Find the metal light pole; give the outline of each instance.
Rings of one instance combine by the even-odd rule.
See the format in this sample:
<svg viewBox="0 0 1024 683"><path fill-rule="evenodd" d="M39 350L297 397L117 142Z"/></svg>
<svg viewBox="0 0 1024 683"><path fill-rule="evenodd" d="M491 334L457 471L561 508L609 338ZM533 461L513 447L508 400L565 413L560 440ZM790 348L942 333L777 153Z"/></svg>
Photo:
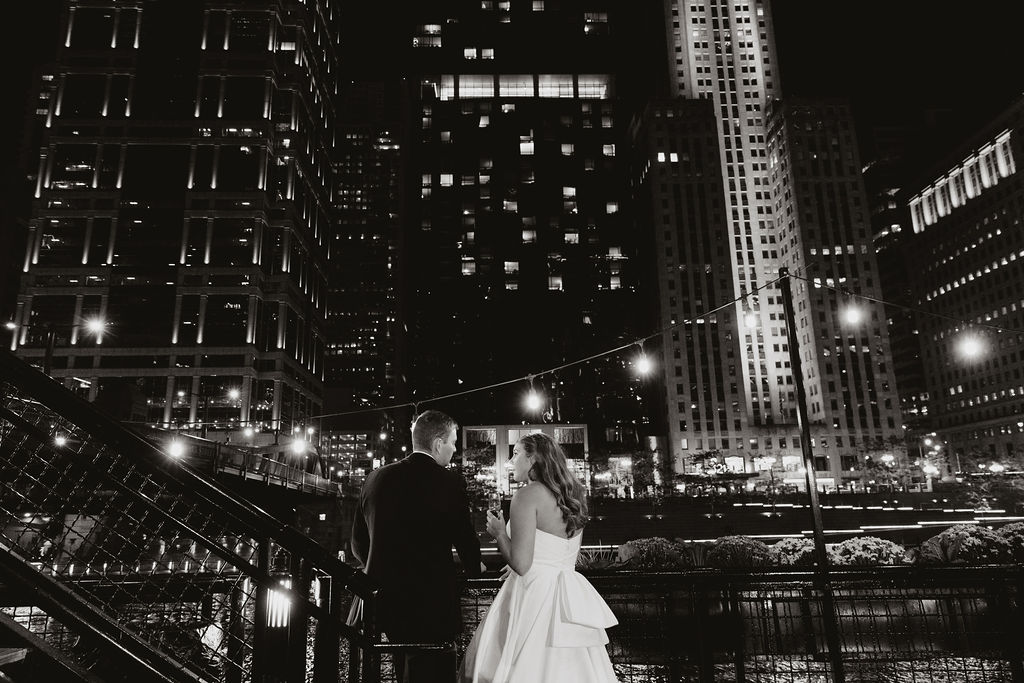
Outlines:
<svg viewBox="0 0 1024 683"><path fill-rule="evenodd" d="M844 683L845 679L831 588L827 580L828 558L825 546L821 509L819 503L806 394L803 380L801 360L791 287L791 278L787 267L780 267L779 272L790 357L795 387L799 422L801 430L801 448L805 471L805 478L812 517L812 525L817 567L816 575L823 596L824 622L829 653L836 683Z"/></svg>

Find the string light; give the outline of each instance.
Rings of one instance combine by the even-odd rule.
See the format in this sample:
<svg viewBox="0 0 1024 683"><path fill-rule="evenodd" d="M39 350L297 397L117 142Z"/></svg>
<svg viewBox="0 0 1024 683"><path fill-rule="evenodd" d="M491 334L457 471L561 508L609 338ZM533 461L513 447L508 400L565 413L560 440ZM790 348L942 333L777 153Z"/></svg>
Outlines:
<svg viewBox="0 0 1024 683"><path fill-rule="evenodd" d="M540 410L543 404L543 400L540 394L536 390L534 383L534 376L530 374L527 378L530 387L525 400L526 409L532 412L536 412Z"/></svg>

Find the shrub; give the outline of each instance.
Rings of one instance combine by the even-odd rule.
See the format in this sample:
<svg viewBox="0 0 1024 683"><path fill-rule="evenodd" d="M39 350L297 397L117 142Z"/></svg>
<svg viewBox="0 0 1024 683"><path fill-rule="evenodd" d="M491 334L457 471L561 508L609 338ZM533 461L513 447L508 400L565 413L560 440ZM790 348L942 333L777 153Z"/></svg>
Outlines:
<svg viewBox="0 0 1024 683"><path fill-rule="evenodd" d="M596 570L614 568L618 563L618 553L613 549L604 548L596 549L591 549L583 548L579 553L576 563L576 570Z"/></svg>
<svg viewBox="0 0 1024 683"><path fill-rule="evenodd" d="M906 556L906 549L901 545L889 540L868 536L847 539L835 545L828 553L830 563L837 566L896 565L904 563Z"/></svg>
<svg viewBox="0 0 1024 683"><path fill-rule="evenodd" d="M708 551L707 562L709 566L721 568L736 568L755 567L767 565L770 560L770 554L769 547L761 541L744 536L736 535L720 537L716 540Z"/></svg>
<svg viewBox="0 0 1024 683"><path fill-rule="evenodd" d="M659 537L633 539L618 546L618 560L621 565L630 568L649 570L671 570L683 568L689 564L682 548L678 545L667 539Z"/></svg>
<svg viewBox="0 0 1024 683"><path fill-rule="evenodd" d="M1008 545L1009 557L1014 561L1020 563L1024 563L1024 522L1017 522L1005 525L996 532Z"/></svg>
<svg viewBox="0 0 1024 683"><path fill-rule="evenodd" d="M1010 542L992 530L982 526L961 524L949 528L922 543L918 557L919 562L927 564L973 564L1001 562L1010 556Z"/></svg>
<svg viewBox="0 0 1024 683"><path fill-rule="evenodd" d="M784 538L769 547L770 561L773 565L803 567L813 565L815 561L813 540L800 537Z"/></svg>

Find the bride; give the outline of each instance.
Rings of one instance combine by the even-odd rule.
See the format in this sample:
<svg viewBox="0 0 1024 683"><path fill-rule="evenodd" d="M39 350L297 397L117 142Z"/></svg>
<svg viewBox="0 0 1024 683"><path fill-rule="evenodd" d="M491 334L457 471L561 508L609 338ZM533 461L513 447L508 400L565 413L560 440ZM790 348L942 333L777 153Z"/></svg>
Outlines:
<svg viewBox="0 0 1024 683"><path fill-rule="evenodd" d="M549 436L536 432L515 443L511 464L515 480L526 484L513 495L508 526L500 510L488 512L487 531L495 540L507 565L504 583L474 635L459 670L460 683L611 683L617 681L605 645L609 642L604 630L619 623L607 605L588 580L574 570L587 513L584 488L570 472L563 451Z"/></svg>

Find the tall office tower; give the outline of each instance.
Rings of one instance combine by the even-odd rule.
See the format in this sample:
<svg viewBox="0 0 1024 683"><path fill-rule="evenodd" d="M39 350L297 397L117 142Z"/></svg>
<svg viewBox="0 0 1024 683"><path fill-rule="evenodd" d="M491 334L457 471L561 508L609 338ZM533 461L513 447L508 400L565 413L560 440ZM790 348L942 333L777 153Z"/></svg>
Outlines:
<svg viewBox="0 0 1024 683"><path fill-rule="evenodd" d="M793 283L796 334L812 430L819 480L839 487L860 481L865 455L888 453L897 458L905 450L885 312L870 228L870 219L851 114L846 103L837 100L789 100L770 105L768 146L771 187L777 219L779 263L806 278ZM795 410L789 375L778 382L785 390L786 405Z"/></svg>
<svg viewBox="0 0 1024 683"><path fill-rule="evenodd" d="M419 183L418 200L410 206L410 308L411 400L415 401L517 378L600 353L637 338L640 328L634 257L636 232L627 210L628 191L620 94L616 68L633 68L636 56L619 50L624 36L610 2L590 2L585 9L560 2L503 2L419 3L411 11L415 25L409 62L417 116L409 147L411 182ZM629 441L645 418L637 381L630 376L631 353L603 356L536 379L532 385L547 398L542 408L530 413L522 404L531 384L526 379L446 405L464 422L487 424L542 420L588 422L592 441Z"/></svg>
<svg viewBox="0 0 1024 683"><path fill-rule="evenodd" d="M1024 99L1019 99L946 157L940 169L915 187L909 202L915 235L907 246L915 256L916 305L924 311L918 318L933 429L949 444L951 465L961 471L978 471L977 467L1004 463L1008 455L1015 455L1017 468L1024 449L1024 328L1024 302L1020 284L1024 279L1024 232L1024 175L1018 170L1024 155Z"/></svg>
<svg viewBox="0 0 1024 683"><path fill-rule="evenodd" d="M725 242L710 267L712 273L721 261L732 275L731 288L719 287L719 300L702 302L705 313L736 298L729 315L716 314L722 333L738 341L737 357L726 361L727 372L736 372L736 380L728 379L729 401L710 394L700 383L676 383L666 366L670 425L682 427L673 448L677 456L685 457L701 438L699 450L718 450L730 469L749 472L768 469L780 460L783 470L794 471L800 469L800 440L797 424L797 407L781 296L777 287L765 287L785 264L799 275L812 265L783 240L805 229L803 217L795 225L786 210L799 199L806 204L820 201L814 195L802 197L806 185L815 184L848 201L864 201L858 167L849 178L836 179L831 171L813 165L800 175L787 197L773 197L774 185L783 181L770 161L768 108L781 96L769 2L765 0L730 2L723 0L665 0L665 18L674 96L709 101L716 121L724 202ZM851 399L863 394L868 415L849 417L837 406L845 395L826 381L822 389L834 392L826 397L815 393L809 397L813 404L826 406L813 412L815 452L819 468L832 473L821 478L823 486L841 485L840 471L856 464L852 454L872 450L901 427L886 404L895 396L886 341L883 377L862 374L862 368L846 370L861 379L848 385ZM875 269L865 214L845 229L843 250L851 246ZM697 332L667 340L666 357L709 356L697 343ZM730 431L708 446L705 415L721 409L728 414L724 422ZM815 324L833 320L835 314L813 300ZM822 340L815 333L801 350L817 359ZM845 130L842 145L843 154L856 154L851 130ZM816 254L824 249L811 225L806 226ZM863 291L877 291L877 277L866 276ZM840 442L845 457L827 457ZM829 125L850 125L845 113ZM818 378L818 370L806 366L804 371ZM802 484L802 478L794 475L793 483ZM823 350L833 345L830 335ZM830 412L835 401L836 419ZM831 321L822 330L833 330ZM780 137L785 128L777 123Z"/></svg>
<svg viewBox="0 0 1024 683"><path fill-rule="evenodd" d="M740 366L742 351L733 305L712 313L715 308L736 298L728 254L730 243L714 105L706 100L653 101L636 127L635 150L643 162L635 171L639 187L639 204L652 210L640 223L652 226L654 264L650 271L654 274L659 300L663 377L669 441L673 446L673 469L684 472L686 455L719 450L732 470L747 471L742 455L751 433Z"/></svg>
<svg viewBox="0 0 1024 683"><path fill-rule="evenodd" d="M357 90L345 88L342 101L352 112L340 125L335 154L336 184L334 222L328 255L328 281L329 285L327 331L329 340L325 382L327 413L394 403L399 393L400 372L396 365L399 326L397 293L401 264L397 261L401 228L401 147L396 124L369 112L379 108L356 106L375 98L380 88L366 85Z"/></svg>
<svg viewBox="0 0 1024 683"><path fill-rule="evenodd" d="M12 346L22 356L44 366L57 378L91 398L122 394L131 400L133 417L154 425L222 430L257 424L267 431L286 430L320 410L324 352L323 329L326 304L323 247L329 228L331 173L328 151L334 140L335 12L326 0L248 2L241 6L195 0L102 4L66 1L37 183Z"/></svg>
<svg viewBox="0 0 1024 683"><path fill-rule="evenodd" d="M904 246L912 234L909 210L901 195L913 172L910 167L916 160L910 141L916 137L918 143L922 142L920 134L923 126L907 122L873 127L869 133L871 143L866 149L862 173L871 219L871 228L883 298L892 304L886 306L886 318L889 332L894 374L897 380L901 417L910 444L917 444L930 433L927 403L928 395L925 380L915 312L905 304L913 299L914 261Z"/></svg>
<svg viewBox="0 0 1024 683"><path fill-rule="evenodd" d="M711 100L716 120L721 162L719 166L725 191L726 249L736 295L748 295L735 304L731 317L735 325L733 332L741 340L741 356L735 360L747 422L751 438L757 440L760 432L770 433L776 425L791 422L790 412L778 401L778 382L789 373L781 368L789 357L779 350L785 339L776 320L781 320L781 305L770 292L757 290L775 277L777 269L774 216L768 181L767 132L765 113L766 103L780 94L769 2L762 0L727 1L723 0L666 0L665 12L673 95L685 98ZM700 399L685 392L669 398L684 404L700 403ZM706 301L706 311L723 302ZM700 436L694 431L689 435L690 441ZM681 354L691 353L684 343Z"/></svg>

